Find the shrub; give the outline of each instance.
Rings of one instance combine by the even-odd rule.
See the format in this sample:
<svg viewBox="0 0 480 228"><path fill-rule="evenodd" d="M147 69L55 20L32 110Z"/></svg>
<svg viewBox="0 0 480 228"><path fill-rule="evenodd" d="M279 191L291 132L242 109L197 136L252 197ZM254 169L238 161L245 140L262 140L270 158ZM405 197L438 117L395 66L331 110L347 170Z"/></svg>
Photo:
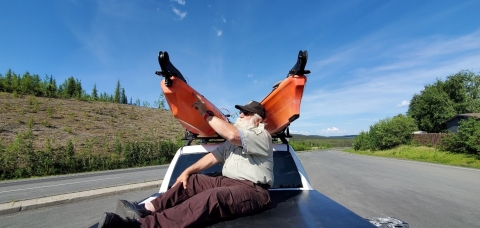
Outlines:
<svg viewBox="0 0 480 228"><path fill-rule="evenodd" d="M289 143L293 148L296 151L301 151L310 150L311 148L311 146L305 142L303 141L290 141Z"/></svg>
<svg viewBox="0 0 480 228"><path fill-rule="evenodd" d="M366 150L370 149L369 137L369 133L364 131L362 131L359 135L355 137L353 145L354 150Z"/></svg>
<svg viewBox="0 0 480 228"><path fill-rule="evenodd" d="M412 139L413 135L412 133L418 129L414 119L400 114L392 118L388 118L381 120L370 127L370 130L368 136L369 147L372 151L379 150L384 150L393 148L397 146L406 144L410 144Z"/></svg>
<svg viewBox="0 0 480 228"><path fill-rule="evenodd" d="M173 141L149 141L136 142L116 140L112 145L104 144L104 152L92 152L92 147L89 142L83 150L76 148L72 140L68 140L63 146L53 147L50 140L47 141L43 150L35 151L33 147L33 134L29 129L26 132L19 133L14 141L6 144L0 140L0 174L0 180L9 179L72 173L103 170L151 165L164 164L172 160L176 152L183 144L181 140Z"/></svg>
<svg viewBox="0 0 480 228"><path fill-rule="evenodd" d="M466 120L461 120L460 123L457 134L449 134L449 136L443 138L442 143L442 149L448 151L459 153L476 154L480 155L480 121L476 118L470 118Z"/></svg>

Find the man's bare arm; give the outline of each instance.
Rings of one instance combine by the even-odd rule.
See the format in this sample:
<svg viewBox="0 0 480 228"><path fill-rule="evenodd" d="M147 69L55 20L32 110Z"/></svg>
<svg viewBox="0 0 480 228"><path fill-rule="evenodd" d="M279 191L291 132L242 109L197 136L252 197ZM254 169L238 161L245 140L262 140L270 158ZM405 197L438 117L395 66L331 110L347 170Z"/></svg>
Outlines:
<svg viewBox="0 0 480 228"><path fill-rule="evenodd" d="M187 182L188 178L191 174L197 173L203 170L207 169L216 164L219 162L212 153L208 153L198 161L183 171L177 179L173 186L175 186L180 183L183 183L183 187L186 189Z"/></svg>
<svg viewBox="0 0 480 228"><path fill-rule="evenodd" d="M206 118L206 120L209 124L219 135L227 140L233 144L238 146L242 146L241 141L241 139L239 131L236 127L229 123L217 117L213 116L210 116ZM197 94L197 98L198 100L194 103L191 105L196 109L197 109L200 115L204 116L207 110L205 105L202 100L201 96Z"/></svg>
<svg viewBox="0 0 480 228"><path fill-rule="evenodd" d="M227 140L233 144L238 146L242 146L241 139L239 131L236 127L229 123L215 116L211 116L206 119L209 124L219 135Z"/></svg>

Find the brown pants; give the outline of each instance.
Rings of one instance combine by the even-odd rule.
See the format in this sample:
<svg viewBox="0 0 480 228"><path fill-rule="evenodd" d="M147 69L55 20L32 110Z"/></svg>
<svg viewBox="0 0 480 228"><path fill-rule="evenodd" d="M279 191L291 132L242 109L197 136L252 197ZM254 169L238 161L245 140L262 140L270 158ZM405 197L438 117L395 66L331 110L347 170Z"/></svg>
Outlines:
<svg viewBox="0 0 480 228"><path fill-rule="evenodd" d="M154 214L139 220L143 227L190 227L202 225L207 221L214 219L227 218L232 218L239 215L244 215L261 211L270 201L270 197L268 191L250 181L233 179L222 176L212 177L200 174L194 174L189 177L186 190L181 183L177 185L155 199L151 201L157 211Z"/></svg>

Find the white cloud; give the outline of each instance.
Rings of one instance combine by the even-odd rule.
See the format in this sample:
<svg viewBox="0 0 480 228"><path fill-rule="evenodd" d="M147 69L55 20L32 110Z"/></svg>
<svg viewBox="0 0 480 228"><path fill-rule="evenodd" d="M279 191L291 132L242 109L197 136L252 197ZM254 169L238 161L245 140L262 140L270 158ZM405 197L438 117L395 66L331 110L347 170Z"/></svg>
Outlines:
<svg viewBox="0 0 480 228"><path fill-rule="evenodd" d="M222 16L222 20L225 24L227 22L225 18L223 17Z"/></svg>
<svg viewBox="0 0 480 228"><path fill-rule="evenodd" d="M249 78L253 77L253 74L248 74L247 77Z"/></svg>
<svg viewBox="0 0 480 228"><path fill-rule="evenodd" d="M399 104L398 103L397 107L404 107L409 105L410 103L410 101L404 100Z"/></svg>
<svg viewBox="0 0 480 228"><path fill-rule="evenodd" d="M182 12L176 8L174 6L173 9L172 9L175 14L180 17L180 21L181 20L187 15L187 12Z"/></svg>
<svg viewBox="0 0 480 228"><path fill-rule="evenodd" d="M333 134L345 133L347 131L343 131L336 127L332 127L332 128L323 129L319 131L319 133L328 135Z"/></svg>
<svg viewBox="0 0 480 228"><path fill-rule="evenodd" d="M301 118L293 124L305 131L310 131L319 134L335 134L334 128L323 129L318 126L320 119L324 126L334 126L347 132L341 134L358 134L361 129L368 129L368 126L383 118L395 116L406 111L404 107L408 106L413 95L420 92L428 84L434 83L437 78L441 79L463 70L479 71L478 64L480 60L480 30L467 34L454 37L434 36L403 42L390 38L388 34L377 34L333 50L331 55L318 56L310 55L311 61L307 66L312 73L308 77L308 81L301 104ZM354 124L347 120L351 119L368 119Z"/></svg>
<svg viewBox="0 0 480 228"><path fill-rule="evenodd" d="M181 5L185 5L186 1L185 3L185 0L172 0L170 1L176 2Z"/></svg>
<svg viewBox="0 0 480 228"><path fill-rule="evenodd" d="M223 34L222 30L216 29L218 28L213 27L213 28L216 32L217 37L218 36L222 36L222 32Z"/></svg>
<svg viewBox="0 0 480 228"><path fill-rule="evenodd" d="M407 102L415 93L419 93L426 84L432 83L437 79L456 73L461 70L468 69L472 70L472 66L477 66L480 61L480 46L473 40L480 40L480 33L479 31L464 36L441 40L429 43L427 38L422 41L414 41L397 45L397 46L387 43L377 51L377 55L372 55L373 51L363 47L371 47L377 40L370 40L353 44L343 48L344 52L338 51L331 56L325 57L321 60L313 60L312 72L309 76L310 86L315 83L315 87L307 87L302 100L302 118L311 118L374 113L382 113L386 115L397 115L399 110L390 104L398 102L399 97ZM369 56L369 61L380 60L379 64L369 68L352 68L341 71L347 65L364 65L358 61L363 56ZM323 84L316 86L320 80L327 83L340 76L346 80L336 80L336 84ZM441 49L442 47L450 49L435 52L434 49ZM469 45L461 43L466 41L472 41ZM399 105L407 106L404 101ZM386 60L383 56L391 56ZM456 49L459 45L462 49Z"/></svg>
<svg viewBox="0 0 480 228"><path fill-rule="evenodd" d="M294 130L290 130L290 133L293 134L294 134L309 135L310 133L306 131L300 131Z"/></svg>

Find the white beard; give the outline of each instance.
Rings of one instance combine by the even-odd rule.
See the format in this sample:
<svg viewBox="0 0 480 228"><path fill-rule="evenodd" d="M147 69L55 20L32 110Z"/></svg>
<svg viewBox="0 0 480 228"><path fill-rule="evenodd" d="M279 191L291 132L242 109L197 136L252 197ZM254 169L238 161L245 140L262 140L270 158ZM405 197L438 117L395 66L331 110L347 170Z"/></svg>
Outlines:
<svg viewBox="0 0 480 228"><path fill-rule="evenodd" d="M245 130L251 129L257 126L255 126L254 118L249 119L251 120L247 120L244 118L238 118L235 123L234 126L241 129L247 129Z"/></svg>

